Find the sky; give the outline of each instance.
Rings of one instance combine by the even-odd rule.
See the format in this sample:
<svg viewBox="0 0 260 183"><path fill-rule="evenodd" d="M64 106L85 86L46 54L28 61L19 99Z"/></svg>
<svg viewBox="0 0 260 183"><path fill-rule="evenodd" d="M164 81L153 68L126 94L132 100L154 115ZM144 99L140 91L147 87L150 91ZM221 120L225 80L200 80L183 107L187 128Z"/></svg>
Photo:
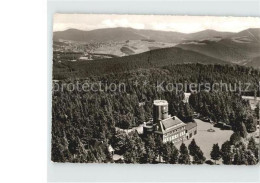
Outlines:
<svg viewBox="0 0 260 183"><path fill-rule="evenodd" d="M53 31L61 31L73 28L81 30L91 30L104 28L125 27L129 27L137 29L146 29L166 31L172 31L186 33L190 33L211 29L224 32L238 32L250 28L260 28L260 18L256 17L225 17L203 16L182 16L160 15L122 15L110 14L106 15L102 14L55 14L53 20Z"/></svg>

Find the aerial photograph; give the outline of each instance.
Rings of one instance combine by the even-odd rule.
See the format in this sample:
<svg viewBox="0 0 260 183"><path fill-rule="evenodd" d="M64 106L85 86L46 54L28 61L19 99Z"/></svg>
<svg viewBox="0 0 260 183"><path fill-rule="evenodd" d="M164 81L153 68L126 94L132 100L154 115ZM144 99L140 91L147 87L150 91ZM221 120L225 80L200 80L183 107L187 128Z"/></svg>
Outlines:
<svg viewBox="0 0 260 183"><path fill-rule="evenodd" d="M51 135L51 161L59 163L109 163L132 164L171 164L192 165L196 164L215 165L256 165L259 161L260 76L260 18L250 17L179 16L163 15L130 15L108 14L57 14L53 16L52 68L52 106Z"/></svg>

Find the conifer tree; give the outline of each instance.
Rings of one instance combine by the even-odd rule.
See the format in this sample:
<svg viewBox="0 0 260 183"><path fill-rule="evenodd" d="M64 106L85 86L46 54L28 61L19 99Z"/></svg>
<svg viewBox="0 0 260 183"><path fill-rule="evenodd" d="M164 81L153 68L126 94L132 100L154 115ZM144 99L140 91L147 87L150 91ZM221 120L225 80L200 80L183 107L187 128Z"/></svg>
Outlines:
<svg viewBox="0 0 260 183"><path fill-rule="evenodd" d="M190 155L193 156L193 163L196 164L203 164L206 159L204 156L204 155L199 146L196 143L194 138L191 143L190 143L188 147L189 149Z"/></svg>
<svg viewBox="0 0 260 183"><path fill-rule="evenodd" d="M235 146L239 144L241 141L241 137L239 132L234 132L230 137L230 143L231 145L235 145Z"/></svg>
<svg viewBox="0 0 260 183"><path fill-rule="evenodd" d="M193 156L194 156L198 147L195 141L195 139L192 139L192 140L188 147L190 155Z"/></svg>
<svg viewBox="0 0 260 183"><path fill-rule="evenodd" d="M176 164L178 161L178 155L179 153L177 149L172 142L168 142L164 144L163 147L162 155L163 159L165 162L166 163Z"/></svg>
<svg viewBox="0 0 260 183"><path fill-rule="evenodd" d="M193 158L193 163L196 164L203 164L206 159L204 156L204 155L201 149L199 149L201 148L197 149L196 153Z"/></svg>
<svg viewBox="0 0 260 183"><path fill-rule="evenodd" d="M230 141L226 141L226 142L222 144L221 148L221 152L222 158L224 164L232 164L233 154L231 147Z"/></svg>
<svg viewBox="0 0 260 183"><path fill-rule="evenodd" d="M179 164L190 164L190 158L189 154L188 149L184 143L182 143L180 147L180 155L178 161Z"/></svg>
<svg viewBox="0 0 260 183"><path fill-rule="evenodd" d="M218 144L213 144L213 146L212 150L210 154L211 155L211 159L215 160L215 165L216 163L216 161L220 159L221 158L221 154L220 149Z"/></svg>
<svg viewBox="0 0 260 183"><path fill-rule="evenodd" d="M156 150L155 154L158 155L159 159L160 162L163 154L164 145L161 137L160 136L156 136L155 139L156 146Z"/></svg>
<svg viewBox="0 0 260 183"><path fill-rule="evenodd" d="M249 142L247 148L249 150L251 150L255 157L258 162L259 158L259 147L257 146L255 141L253 137L252 136L249 140Z"/></svg>

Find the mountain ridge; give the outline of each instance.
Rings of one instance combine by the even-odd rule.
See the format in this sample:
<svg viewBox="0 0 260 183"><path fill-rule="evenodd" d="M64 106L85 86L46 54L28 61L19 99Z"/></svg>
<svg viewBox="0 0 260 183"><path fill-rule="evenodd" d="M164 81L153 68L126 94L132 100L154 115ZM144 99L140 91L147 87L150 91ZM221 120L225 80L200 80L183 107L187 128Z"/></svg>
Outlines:
<svg viewBox="0 0 260 183"><path fill-rule="evenodd" d="M53 32L53 40L56 41L60 39L75 41L82 41L89 42L94 41L98 42L115 41L135 40L140 39L146 39L148 38L156 41L167 42L178 42L186 40L199 39L203 39L210 38L218 36L227 37L236 33L228 32L222 32L209 29L193 33L187 34L189 33L184 33L172 31L164 31L144 29L138 29L119 27L114 28L109 28L90 30L88 31L76 29L68 29L64 31L59 31Z"/></svg>
<svg viewBox="0 0 260 183"><path fill-rule="evenodd" d="M175 46L183 49L190 50L209 56L230 62L234 63L243 64L250 61L254 58L260 56L260 29L258 28L251 29L244 30L228 37L226 38L219 39L213 40L207 40L192 42L181 43Z"/></svg>

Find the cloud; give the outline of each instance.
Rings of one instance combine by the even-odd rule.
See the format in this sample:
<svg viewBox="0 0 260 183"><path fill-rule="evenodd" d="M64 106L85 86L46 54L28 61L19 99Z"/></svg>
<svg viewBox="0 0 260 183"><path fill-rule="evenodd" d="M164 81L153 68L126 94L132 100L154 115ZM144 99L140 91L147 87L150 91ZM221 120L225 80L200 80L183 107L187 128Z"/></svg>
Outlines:
<svg viewBox="0 0 260 183"><path fill-rule="evenodd" d="M260 17L224 17L202 16L181 16L159 15L121 15L111 14L107 15L103 14L55 14L54 17L53 31L58 31L67 29L72 28L83 30L89 30L105 28L122 27L128 27L138 29L149 29L165 31L174 31L178 32L189 33L201 31L207 29L211 29L219 31L238 32L250 28L260 28Z"/></svg>
<svg viewBox="0 0 260 183"><path fill-rule="evenodd" d="M127 19L125 18L121 19L113 19L115 20L109 19L105 19L107 20L102 21L102 25L104 25L104 27L110 27L108 28L117 27L129 27L137 29L144 29L145 27L146 26L142 23L139 23L131 22Z"/></svg>
<svg viewBox="0 0 260 183"><path fill-rule="evenodd" d="M195 23L186 23L182 22L184 23L151 23L151 25L152 29L166 31L173 31L185 33L195 32L199 31L204 30L204 28L201 24Z"/></svg>

